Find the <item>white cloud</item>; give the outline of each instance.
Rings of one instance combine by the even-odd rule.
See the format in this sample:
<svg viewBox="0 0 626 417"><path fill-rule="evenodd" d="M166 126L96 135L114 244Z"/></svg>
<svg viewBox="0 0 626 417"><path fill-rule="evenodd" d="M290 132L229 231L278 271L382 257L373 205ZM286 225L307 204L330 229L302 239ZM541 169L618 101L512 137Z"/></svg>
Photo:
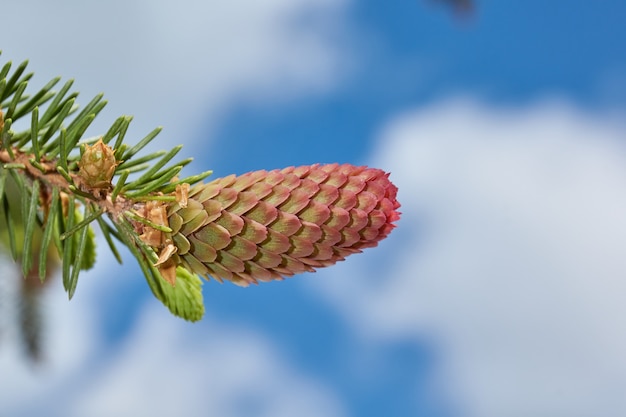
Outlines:
<svg viewBox="0 0 626 417"><path fill-rule="evenodd" d="M7 333L0 348L0 414L16 416L137 416L168 415L242 417L246 416L289 417L296 415L306 417L320 416L342 417L347 414L335 393L315 378L301 371L263 334L242 326L214 323L209 316L198 324L190 324L170 315L162 305L152 298L147 301L127 338L120 345L106 345L101 334L98 297L105 291L124 291L123 284L110 275L104 267L82 275L79 294L69 303L59 282L53 283L43 301L45 344L45 361L37 367L25 360L14 335ZM4 286L5 294L12 292Z"/></svg>
<svg viewBox="0 0 626 417"><path fill-rule="evenodd" d="M625 291L626 249L626 126L615 119L593 115L555 101L517 109L494 109L469 100L456 100L405 114L392 121L383 132L373 165L389 169L400 190L403 216L396 231L378 249L323 273L334 278L309 280L362 334L377 341L430 336L440 349L440 382L465 416L625 415L626 401L619 388L626 386L626 304L622 301Z"/></svg>
<svg viewBox="0 0 626 417"><path fill-rule="evenodd" d="M164 316L161 307L151 303L123 348L85 388L67 415L120 416L176 415L195 416L270 416L274 417L309 416L344 416L341 407L328 390L289 367L276 348L263 337L250 331L211 323L203 322L201 327L190 325L183 326L178 318Z"/></svg>
<svg viewBox="0 0 626 417"><path fill-rule="evenodd" d="M347 57L338 24L348 0L310 0L220 1L186 0L174 3L167 1L136 1L78 2L66 0L50 1L15 2L3 24L4 32L13 34L3 46L3 60L29 59L39 85L53 76L62 75L65 79L76 78L83 104L102 90L109 101L107 116L97 122L98 132L107 128L113 118L123 114L135 115L135 127L129 134L137 139L159 124L165 126L164 136L177 143L187 143L200 126L206 131L234 100L261 98L266 106L275 99L325 91L337 82Z"/></svg>

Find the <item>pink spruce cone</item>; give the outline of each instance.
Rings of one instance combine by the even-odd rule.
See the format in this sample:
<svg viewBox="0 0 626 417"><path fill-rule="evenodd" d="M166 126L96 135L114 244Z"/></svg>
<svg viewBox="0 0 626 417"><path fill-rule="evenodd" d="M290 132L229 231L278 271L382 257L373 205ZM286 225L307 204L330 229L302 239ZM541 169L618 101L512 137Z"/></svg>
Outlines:
<svg viewBox="0 0 626 417"><path fill-rule="evenodd" d="M285 168L281 170L249 172L238 177L233 175L193 187L189 192L186 203L171 206L167 216L172 231L171 238L177 252L172 256L175 262L200 275L233 282L245 286L258 281L268 281L332 265L349 255L375 246L390 233L399 217L399 203L396 199L397 187L388 180L389 174L377 169L349 165L329 164Z"/></svg>

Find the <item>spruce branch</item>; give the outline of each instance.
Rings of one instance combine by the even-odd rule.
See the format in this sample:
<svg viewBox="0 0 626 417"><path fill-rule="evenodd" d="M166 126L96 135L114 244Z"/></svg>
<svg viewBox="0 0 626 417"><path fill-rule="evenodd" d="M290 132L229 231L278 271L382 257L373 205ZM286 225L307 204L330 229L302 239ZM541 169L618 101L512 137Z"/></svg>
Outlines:
<svg viewBox="0 0 626 417"><path fill-rule="evenodd" d="M362 249L375 246L390 233L399 217L396 187L389 180L389 174L378 169L342 164L315 165L249 173L238 177L233 175L204 183L211 170L179 180L178 174L192 159L172 162L183 146L140 156L141 152L162 130L157 128L133 145L126 142L126 133L132 117L120 116L101 137L85 138L85 132L106 104L101 95L96 96L79 112L76 103L78 92L71 92L72 81L68 81L57 91L53 90L61 78L53 79L32 95L26 94L33 73L26 73L26 61L14 68L9 61L0 70L0 211L1 242L21 266L23 276L31 276L34 267L42 282L49 277L48 266L60 261L64 288L71 299L77 288L80 271L91 268L95 261L95 235L92 229L96 224L116 259L122 263L116 242L127 247L136 259L152 292L176 315L191 321L199 320L204 312L201 277L243 285L276 279L329 266ZM14 130L17 121L30 118L23 131Z"/></svg>

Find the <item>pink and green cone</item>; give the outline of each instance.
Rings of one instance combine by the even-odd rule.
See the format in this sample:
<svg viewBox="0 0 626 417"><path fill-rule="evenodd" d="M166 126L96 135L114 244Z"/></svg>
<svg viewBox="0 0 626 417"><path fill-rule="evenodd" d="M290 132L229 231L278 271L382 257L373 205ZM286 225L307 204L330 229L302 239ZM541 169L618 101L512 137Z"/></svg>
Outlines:
<svg viewBox="0 0 626 417"><path fill-rule="evenodd" d="M173 233L164 236L165 248L161 252L159 267L165 279L175 283L175 267L181 266L201 276L230 281L244 286L261 281L270 281L332 265L350 255L375 246L390 233L399 217L399 203L396 199L397 187L389 181L389 174L379 169L349 165L329 164L294 167L270 171L255 171L239 176L232 175L192 187L179 202L169 207L166 218Z"/></svg>

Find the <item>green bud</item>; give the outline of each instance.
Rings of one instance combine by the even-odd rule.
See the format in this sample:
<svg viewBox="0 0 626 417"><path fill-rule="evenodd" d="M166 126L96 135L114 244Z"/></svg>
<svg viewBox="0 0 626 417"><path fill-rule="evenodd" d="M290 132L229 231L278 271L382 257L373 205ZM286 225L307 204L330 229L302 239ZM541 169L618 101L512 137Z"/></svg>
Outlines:
<svg viewBox="0 0 626 417"><path fill-rule="evenodd" d="M111 187L111 180L118 164L115 157L113 149L107 145L101 139L93 145L86 145L85 150L79 162L79 176L87 186L95 188L107 188Z"/></svg>

